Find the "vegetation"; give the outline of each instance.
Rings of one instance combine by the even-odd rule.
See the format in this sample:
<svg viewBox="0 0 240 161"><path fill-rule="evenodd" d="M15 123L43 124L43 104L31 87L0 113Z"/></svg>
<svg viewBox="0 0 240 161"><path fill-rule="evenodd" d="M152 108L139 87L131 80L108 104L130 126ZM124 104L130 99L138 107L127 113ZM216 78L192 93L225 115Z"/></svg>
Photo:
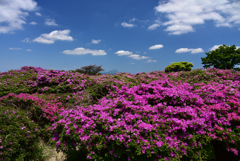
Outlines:
<svg viewBox="0 0 240 161"><path fill-rule="evenodd" d="M177 62L173 63L165 68L165 71L166 73L171 72L186 71L191 71L191 67L193 67L193 64L191 63L186 62L182 61L181 62Z"/></svg>
<svg viewBox="0 0 240 161"><path fill-rule="evenodd" d="M21 109L16 109L12 107L2 106L0 106L0 123L1 121L0 128L0 155L1 153L0 158L4 159L4 161L10 161L18 159L22 157L30 159L36 159L43 158L42 153L43 149L41 149L38 145L39 140L40 132L37 127L37 124L28 117L27 118L26 112Z"/></svg>
<svg viewBox="0 0 240 161"><path fill-rule="evenodd" d="M81 69L77 69L74 71L81 73L90 75L94 75L98 73L99 74L101 74L97 72L103 71L105 70L101 68L101 66L90 65L88 66L81 67Z"/></svg>
<svg viewBox="0 0 240 161"><path fill-rule="evenodd" d="M39 68L25 66L18 70L11 70L0 74L0 161L10 160L17 161L33 160L46 161L55 157L52 152L63 153L66 161L79 159L99 161L122 160L142 161L147 160L153 161L176 160L187 161L191 160L208 161L239 161L240 139L240 88L239 84L240 74L237 70L225 70L210 68L205 70L199 69L188 71L178 71L174 73L161 71L155 71L147 73L139 73L135 75L124 73L119 73L115 75L93 75L94 71L86 70L84 74L74 71L47 70ZM182 70L183 66L177 67Z"/></svg>
<svg viewBox="0 0 240 161"><path fill-rule="evenodd" d="M233 67L237 64L240 64L240 48L236 49L236 47L235 45L229 46L223 44L216 49L208 52L207 54L206 52L207 57L205 58L201 58L202 60L202 64L206 64L202 67L206 68L210 68L208 67L214 66L214 68L221 69L234 69L238 71L240 71L240 68L235 68Z"/></svg>
<svg viewBox="0 0 240 161"><path fill-rule="evenodd" d="M95 160L128 160L128 156L132 160L154 160L154 158L162 159L167 157L184 160L208 160L212 159L219 160L224 159L223 153L227 160L240 160L236 152L240 150L239 126L239 120L229 116L239 114L239 104L232 100L240 100L237 93L240 89L237 82L240 77L240 73L223 70L211 69L205 70L181 71L176 74L161 72L139 73L135 75L124 74L87 76L74 72L64 72L31 67L22 67L22 70L12 70L8 72L0 73L0 102L2 114L8 111L1 128L10 128L1 134L0 151L4 160L15 158L19 160L30 160L34 157L40 160L48 160L52 155L45 150L51 147L51 151L63 152L67 160L74 160L78 157ZM169 133L169 137L174 137L175 133L180 136L176 137L183 142L177 146L184 151L174 150L164 144L157 144L152 141L151 137L158 140L166 141L165 134ZM186 134L173 119L163 123L154 119L155 114L161 114L157 118L175 118L188 120L189 124L186 128ZM214 129L218 125L219 130L215 129L219 139L224 138L224 142L208 136L210 127ZM140 134L132 135L130 143L126 137L130 135L125 127L132 126ZM91 136L88 141L83 141L79 136L82 132L82 137L89 136L91 131L99 134ZM218 123L223 116L226 122L230 122L231 126L225 126ZM10 111L19 111L18 115L24 118L25 122L19 120ZM203 125L200 121L194 122L197 126L193 128L190 122L198 119L206 119ZM153 148L143 151L144 147L143 139ZM207 117L211 111L216 112L214 121ZM26 137L10 137L15 128L15 134L19 133ZM113 128L121 119L126 125ZM196 117L189 113L189 107L196 110ZM33 143L29 147L28 153L24 153L22 149L26 148L29 142ZM220 103L228 103L228 109L224 108ZM191 133L192 139L185 139L181 140L181 136L190 137ZM125 139L126 145L122 144L120 135ZM189 88L182 83L188 83L194 88ZM211 121L212 126L207 128L207 123ZM36 144L37 140L41 140L41 146ZM21 146L16 146L22 141L26 142ZM110 135L114 135L115 139L109 139ZM199 135L196 131L207 133ZM22 132L23 124L27 128ZM157 129L150 130L151 125ZM167 112L167 108L175 111ZM32 140L28 138L28 130ZM150 112L145 106L151 107ZM14 149L9 142L14 143ZM209 99L208 95L211 94L211 102ZM165 94L160 90L164 88ZM108 122L111 117L113 122ZM169 131L176 128L175 132ZM189 146L184 146L183 141ZM215 104L219 108L213 108ZM201 116L199 113L207 113ZM227 152L227 144L230 148ZM134 114L139 117L133 118ZM198 143L195 147L194 141ZM180 110L185 108L185 112ZM170 142L166 145L174 144Z"/></svg>

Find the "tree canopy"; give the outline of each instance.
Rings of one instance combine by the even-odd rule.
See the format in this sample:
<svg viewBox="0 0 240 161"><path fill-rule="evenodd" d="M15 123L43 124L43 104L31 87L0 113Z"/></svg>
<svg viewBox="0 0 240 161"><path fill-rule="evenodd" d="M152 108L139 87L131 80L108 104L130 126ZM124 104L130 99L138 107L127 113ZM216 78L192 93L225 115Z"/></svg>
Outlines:
<svg viewBox="0 0 240 161"><path fill-rule="evenodd" d="M191 71L191 67L193 67L193 64L188 62L180 61L182 62L175 62L165 68L165 72L171 72L186 71Z"/></svg>
<svg viewBox="0 0 240 161"><path fill-rule="evenodd" d="M239 64L240 62L240 48L236 49L236 47L235 45L229 46L222 44L224 45L219 46L217 49L209 51L210 52L204 53L208 56L205 58L201 57L202 61L202 64L206 64L202 67L207 68L211 67L209 66L214 66L214 68L221 69L240 69L238 68L234 68L234 66Z"/></svg>
<svg viewBox="0 0 240 161"><path fill-rule="evenodd" d="M74 71L81 73L92 75L94 75L99 72L102 71L103 71L105 70L100 67L103 65L99 66L94 65L91 65L87 66L81 67L81 69L77 69Z"/></svg>

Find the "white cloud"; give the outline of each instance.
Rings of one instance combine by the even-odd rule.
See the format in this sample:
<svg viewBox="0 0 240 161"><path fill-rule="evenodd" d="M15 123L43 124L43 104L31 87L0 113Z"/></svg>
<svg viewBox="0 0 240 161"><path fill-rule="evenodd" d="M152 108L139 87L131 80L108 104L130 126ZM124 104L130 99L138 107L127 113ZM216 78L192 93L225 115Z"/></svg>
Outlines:
<svg viewBox="0 0 240 161"><path fill-rule="evenodd" d="M123 22L121 25L124 27L126 27L130 28L134 27L134 24L130 24L130 23Z"/></svg>
<svg viewBox="0 0 240 161"><path fill-rule="evenodd" d="M15 30L23 29L23 24L26 24L25 20L28 15L28 11L32 11L36 9L37 5L37 3L33 0L0 0L0 33L7 33L11 32Z"/></svg>
<svg viewBox="0 0 240 161"><path fill-rule="evenodd" d="M138 60L144 59L148 59L148 57L137 55L139 54L132 54L128 56L128 57Z"/></svg>
<svg viewBox="0 0 240 161"><path fill-rule="evenodd" d="M173 26L168 26L166 30L165 28L165 31L170 31L171 33L169 34L178 35L185 33L192 32L194 31L194 30L192 26L190 25L171 25Z"/></svg>
<svg viewBox="0 0 240 161"><path fill-rule="evenodd" d="M29 43L31 43L31 40L28 38L24 38L26 39L22 40L22 42Z"/></svg>
<svg viewBox="0 0 240 161"><path fill-rule="evenodd" d="M150 26L149 25L148 30L154 30L160 26L159 24L154 24Z"/></svg>
<svg viewBox="0 0 240 161"><path fill-rule="evenodd" d="M174 52L179 53L192 51L190 49L186 48L182 48L178 49Z"/></svg>
<svg viewBox="0 0 240 161"><path fill-rule="evenodd" d="M156 45L149 47L149 50L151 50L163 48L163 45L159 44L157 45Z"/></svg>
<svg viewBox="0 0 240 161"><path fill-rule="evenodd" d="M45 24L49 26L57 26L58 24L57 25L54 19L46 19Z"/></svg>
<svg viewBox="0 0 240 161"><path fill-rule="evenodd" d="M100 38L99 40L92 39L92 43L97 44L101 42Z"/></svg>
<svg viewBox="0 0 240 161"><path fill-rule="evenodd" d="M27 49L26 51L33 51L31 49Z"/></svg>
<svg viewBox="0 0 240 161"><path fill-rule="evenodd" d="M8 48L11 50L22 50L22 48Z"/></svg>
<svg viewBox="0 0 240 161"><path fill-rule="evenodd" d="M224 45L222 44L220 45L214 45L210 50L210 51L215 50L221 46L222 45ZM236 49L239 49L240 47L240 46L236 46ZM229 46L228 44L227 46Z"/></svg>
<svg viewBox="0 0 240 161"><path fill-rule="evenodd" d="M118 51L114 54L117 54L119 56L127 56L134 59L139 60L143 59L147 59L149 58L145 56L141 56L137 54L132 54L133 52L121 50Z"/></svg>
<svg viewBox="0 0 240 161"><path fill-rule="evenodd" d="M40 16L42 16L41 13L37 12L36 11L35 15Z"/></svg>
<svg viewBox="0 0 240 161"><path fill-rule="evenodd" d="M218 47L222 45L214 45L210 50L210 51L215 50L218 48L220 48Z"/></svg>
<svg viewBox="0 0 240 161"><path fill-rule="evenodd" d="M145 56L141 56L137 54L132 54L133 52L121 50L118 51L114 54L117 54L119 56L125 56L125 55L129 57L130 58L132 58L138 60L144 59L148 59L149 58Z"/></svg>
<svg viewBox="0 0 240 161"><path fill-rule="evenodd" d="M107 55L107 53L103 50L95 50L87 49L80 47L81 48L76 48L73 50L67 50L63 51L64 54L73 55L80 55L91 54L95 56L103 55Z"/></svg>
<svg viewBox="0 0 240 161"><path fill-rule="evenodd" d="M61 30L55 30L48 34L43 34L39 37L33 40L35 42L50 44L53 44L56 40L69 41L73 41L73 39L70 35L69 37L70 30L65 30L59 31Z"/></svg>
<svg viewBox="0 0 240 161"><path fill-rule="evenodd" d="M157 7L155 7L156 12L165 13L169 21L162 24L169 27L164 31L167 31L174 35L179 35L185 33L194 32L193 25L197 25L204 24L208 20L214 21L215 25L218 27L223 26L227 27L238 26L240 25L240 1L221 0L180 0L182 1L176 0L170 0L166 3L161 3L161 0Z"/></svg>
<svg viewBox="0 0 240 161"><path fill-rule="evenodd" d="M179 49L178 49L174 52L178 53L189 52L194 53L192 54L199 53L203 52L205 51L201 48L191 49L185 48L181 48Z"/></svg>
<svg viewBox="0 0 240 161"><path fill-rule="evenodd" d="M36 25L38 23L34 22L29 23L32 25Z"/></svg>
<svg viewBox="0 0 240 161"><path fill-rule="evenodd" d="M195 54L196 53L200 53L205 51L201 48L196 48L198 49L193 49L192 48L191 53Z"/></svg>
<svg viewBox="0 0 240 161"><path fill-rule="evenodd" d="M157 62L157 60L153 60L149 59L146 63Z"/></svg>
<svg viewBox="0 0 240 161"><path fill-rule="evenodd" d="M115 53L116 54L119 56L131 55L133 53L129 51L120 50Z"/></svg>

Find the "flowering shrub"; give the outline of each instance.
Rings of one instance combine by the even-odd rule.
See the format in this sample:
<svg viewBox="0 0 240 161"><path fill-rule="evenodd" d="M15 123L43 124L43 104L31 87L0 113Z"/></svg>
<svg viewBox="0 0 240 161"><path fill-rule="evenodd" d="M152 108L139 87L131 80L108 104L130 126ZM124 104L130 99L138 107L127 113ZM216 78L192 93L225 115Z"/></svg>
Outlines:
<svg viewBox="0 0 240 161"><path fill-rule="evenodd" d="M39 140L38 136L40 131L39 132L38 126L35 122L27 117L24 111L19 109L17 110L11 107L4 107L0 106L0 123L1 121L0 128L0 160L3 161L11 161L16 159L20 157L21 156L26 159L39 159L40 156L36 156L36 154L39 150L37 144Z"/></svg>
<svg viewBox="0 0 240 161"><path fill-rule="evenodd" d="M90 106L87 108L80 107L60 112L60 120L54 123L52 128L53 132L53 136L51 144L63 152L76 151L76 147L87 153L86 158L100 160L121 158L123 160L155 160L162 158L168 160L176 158L179 159L185 155L192 159L197 160L215 158L214 154L202 148L207 146L211 148L211 141L215 139L226 143L228 151L232 151L236 157L240 148L240 126L236 126L240 123L239 93L235 90L224 85L202 85L202 90L189 92L193 88L185 83L176 87L168 82L169 81L154 81L149 84L142 84L129 89L127 86L120 90L115 86L115 93L111 92L108 96L100 100L98 105ZM205 95L200 97L203 90Z"/></svg>
<svg viewBox="0 0 240 161"><path fill-rule="evenodd" d="M34 116L32 117L36 120L42 119L40 117L42 117L44 119L39 121L47 120L45 118L50 119L48 120L52 121L56 120L58 112L64 108L60 106L62 105L61 103L57 103L57 105L49 103L48 103L44 100L34 96L28 94L24 94L22 93L18 95L13 94L15 93L11 93L6 96L1 97L0 99L0 103L2 102L8 105L11 105L14 101L15 105L15 106L20 105L21 105L21 108L26 110L29 111L29 115ZM8 104L8 100L11 99L10 104ZM42 115L43 115L43 117L41 116ZM32 106L33 105L35 106ZM46 122L45 123L46 125Z"/></svg>
<svg viewBox="0 0 240 161"><path fill-rule="evenodd" d="M31 95L22 93L18 95L11 93L6 96L1 97L0 99L0 103L1 105L11 107L15 109L20 109L24 111L25 111L25 116L29 117L30 118L36 122L40 131L39 136L47 143L50 137L49 134L49 128L48 128L57 118L59 111L63 109L63 106L61 102L58 102L49 96L50 97L44 96L45 100L40 98L39 99L40 95L35 94Z"/></svg>
<svg viewBox="0 0 240 161"><path fill-rule="evenodd" d="M240 147L239 138L239 110L240 72L212 69L177 72L168 74L161 72L138 73L134 75L125 73L119 73L113 76L108 75L90 76L72 72L57 71L25 66L20 70L16 70L0 73L0 108L4 107L24 110L26 116L38 124L39 136L46 142L51 138L50 144L59 151L61 150L67 155L68 159L76 160L78 158L89 160L178 160L218 160L240 160L238 152ZM0 138L7 136L4 134L0 133Z"/></svg>
<svg viewBox="0 0 240 161"><path fill-rule="evenodd" d="M26 93L30 94L35 93L56 93L71 92L81 90L85 88L88 84L83 84L87 81L83 75L83 74L76 73L72 72L64 72L52 70L45 70L41 68L28 67L24 66L20 71L15 70L7 73L6 75L6 72L0 73L0 79L5 79L1 85L5 87L1 90L3 91L0 90L0 97L1 97L8 94L9 93ZM20 73L20 78L19 76Z"/></svg>

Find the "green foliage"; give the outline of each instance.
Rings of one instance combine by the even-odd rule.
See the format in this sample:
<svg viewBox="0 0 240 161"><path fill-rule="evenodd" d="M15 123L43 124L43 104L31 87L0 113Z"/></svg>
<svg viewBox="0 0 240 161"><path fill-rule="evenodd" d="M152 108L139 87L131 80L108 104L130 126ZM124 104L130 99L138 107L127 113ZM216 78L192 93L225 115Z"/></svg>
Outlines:
<svg viewBox="0 0 240 161"><path fill-rule="evenodd" d="M93 100L91 101L94 103L98 103L99 99L103 98L103 96L109 93L107 89L106 88L107 86L103 84L97 84L92 88L87 89L88 93L91 95Z"/></svg>
<svg viewBox="0 0 240 161"><path fill-rule="evenodd" d="M1 155L0 156L0 160L2 159L5 161L11 161L16 159L23 158L24 160L29 159L41 160L42 153L43 149L39 148L37 143L39 142L39 135L40 131L38 128L37 124L28 117L27 117L25 112L23 110L19 109L17 110L11 107L4 106L0 106L0 123L1 121L0 128L0 151Z"/></svg>
<svg viewBox="0 0 240 161"><path fill-rule="evenodd" d="M191 63L186 62L182 61L181 62L177 62L173 63L165 68L165 71L166 73L171 72L186 71L191 71L191 67L193 67L193 64Z"/></svg>
<svg viewBox="0 0 240 161"><path fill-rule="evenodd" d="M27 85L25 81L34 81L38 80L36 73L31 73L34 68L30 68L26 69L27 73L16 73L16 75L12 69L11 74L7 73L5 77L0 78L0 97L4 95L8 95L10 90L13 93L22 93L23 88L25 93L29 93L31 94L37 92L36 90L44 87L48 88L48 92L44 92L44 95L37 94L37 97L42 99L38 101L32 101L30 96L26 101L23 96L18 102L18 97L9 97L5 98L0 101L0 157L0 161L1 161L1 152L8 150L1 148L3 144L3 139L20 139L20 137L14 138L18 129L16 124L16 130L12 130L12 126L13 122L18 122L13 120L8 121L9 124L5 127L11 128L11 130L7 129L8 134L3 133L2 118L1 114L5 115L3 110L6 106L11 112L10 108L17 110L24 110L24 116L26 116L38 124L38 130L41 131L39 135L35 134L45 140L45 143L52 139L50 134L53 130L49 127L39 128L42 126L52 124L48 119L44 117L42 109L44 109L46 103L39 105L33 104L33 102L40 102L42 100L49 102L62 103L63 107L74 108L78 105L82 105L87 106L95 104L100 104L100 99L106 96L107 99L115 99L114 95L114 91L118 91L113 86L120 88L125 84L129 83L128 87L136 86L142 83L146 84L159 79L155 73L155 78L151 75L143 72L134 78L130 77L125 77L126 73L122 73L112 77L115 79L105 80L105 82L99 83L101 81L93 81L90 76L78 77L76 79L66 74L59 77L48 74L43 75L50 80L32 87ZM114 152L121 158L116 158L109 153L110 149L105 147L105 145L111 146L105 143L99 135L92 142L94 146L90 148L98 154L93 157L94 161L101 160L107 161L108 160L127 160L129 156L133 160L152 160L156 159L152 157L150 151L146 150L146 152L143 156L140 146L136 147L136 142L132 142L128 145L131 147L126 150L124 146L120 146L121 143L119 141L112 144L112 148L116 147L118 149ZM214 68L211 72L207 72L199 70L194 70L190 72L182 72L177 76L172 77L175 82L188 82L193 87L192 91L203 88L201 84L195 86L195 83L206 83L210 84L210 81L217 82L224 79L232 79L237 80L239 76L238 72L240 68L235 68L231 71L235 73L235 78L224 72L218 72ZM203 145L203 141L196 137L195 140L199 140L203 146L202 148L187 148L188 156L180 156L182 161L193 160L214 160L214 155L213 151L216 152L216 160L223 158L226 160L239 160L239 156L234 156L232 152L228 152L223 142L219 145L214 145L214 142ZM91 153L83 146L83 150L75 149L76 145L73 139L80 143L79 135L74 132L73 124L71 122L69 130L70 135L63 135L67 129L63 126L57 130L57 134L63 132L59 137L61 137L61 147L65 149L67 160L89 160L91 159L86 159L86 155ZM33 152L28 150L28 154L22 152L20 155L14 153L16 161L33 160L42 160L45 155L41 155L45 147L37 148L37 142L31 142L30 150L34 148ZM84 92L80 90L76 93L72 93L73 89L78 82L78 78L81 80L86 79L86 86ZM172 105L171 97L167 97L161 100L149 99L148 104L152 106L162 101ZM166 149L166 145L162 146L160 151L161 155L166 156L170 155L170 149ZM154 131L144 134L144 131L140 131L142 136L154 136ZM145 122L152 124L154 122L145 116L141 118ZM183 104L179 98L174 99L176 105L183 106ZM97 123L96 129L100 130L105 128L105 125ZM144 90L144 88L135 92L139 95L143 95ZM237 136L234 136L236 147L239 147L239 141L237 142ZM231 126L239 125L237 121L231 121ZM117 118L119 118L124 115L124 111L120 111ZM132 94L131 98L127 97L128 101L134 101L135 99ZM113 133L120 133L119 129L114 128ZM150 94L153 94L154 88L149 88ZM52 95L57 89L61 92L54 95ZM160 134L167 133L167 129L164 129ZM123 105L119 100L118 108ZM139 119L135 119L132 124L135 124ZM180 70L184 70L182 66L178 66ZM83 96L83 100L79 99L79 95ZM155 147L154 150L159 152L158 147ZM53 143L53 147L57 147L57 144ZM169 126L168 130L171 128L170 124L166 122ZM107 89L112 88L111 93ZM225 158L218 154L220 154L229 158ZM26 127L30 129L33 125ZM20 149L21 144L20 142L18 148ZM2 160L9 160L7 157ZM200 94L202 98L206 96ZM239 134L239 130L234 133ZM176 152L176 148L171 151ZM25 137L22 138L29 142ZM56 82L59 80L59 86ZM240 129L236 128L231 131ZM68 142L67 146L63 145ZM125 92L125 96L127 96L127 92ZM113 116L112 112L109 116ZM60 119L64 119L62 115ZM10 160L14 160L13 156ZM127 107L128 111L131 108ZM13 115L12 116L8 119L12 119ZM161 161L166 160L162 158ZM5 118L9 117L8 114ZM103 123L104 119L100 122ZM216 78L218 75L220 78ZM74 117L68 117L73 119ZM67 81L69 79L72 81ZM160 127L158 129L160 132ZM200 155L197 154L198 151Z"/></svg>
<svg viewBox="0 0 240 161"><path fill-rule="evenodd" d="M81 69L76 69L75 71L80 73L83 74L94 75L101 71L103 71L105 70L100 67L102 66L90 65L88 66L81 67Z"/></svg>
<svg viewBox="0 0 240 161"><path fill-rule="evenodd" d="M239 71L240 69L238 68L234 68L234 66L240 63L240 48L238 49L236 49L235 45L229 46L223 44L218 48L216 50L208 51L210 52L206 53L207 57L205 58L202 57L202 64L206 64L202 67L207 68L211 67L209 66L214 66L214 68L221 69L235 69Z"/></svg>
<svg viewBox="0 0 240 161"><path fill-rule="evenodd" d="M234 71L240 71L240 68L233 68Z"/></svg>
<svg viewBox="0 0 240 161"><path fill-rule="evenodd" d="M45 117L43 117L44 113L40 107L36 106L33 105L33 101L31 100L27 100L25 101L15 97L6 97L8 98L4 98L0 101L0 105L14 108L16 110L20 109L24 111L25 111L25 115L33 120L37 123L39 127L44 128L46 124L47 125L50 125L51 122ZM27 112L27 116L26 114Z"/></svg>

